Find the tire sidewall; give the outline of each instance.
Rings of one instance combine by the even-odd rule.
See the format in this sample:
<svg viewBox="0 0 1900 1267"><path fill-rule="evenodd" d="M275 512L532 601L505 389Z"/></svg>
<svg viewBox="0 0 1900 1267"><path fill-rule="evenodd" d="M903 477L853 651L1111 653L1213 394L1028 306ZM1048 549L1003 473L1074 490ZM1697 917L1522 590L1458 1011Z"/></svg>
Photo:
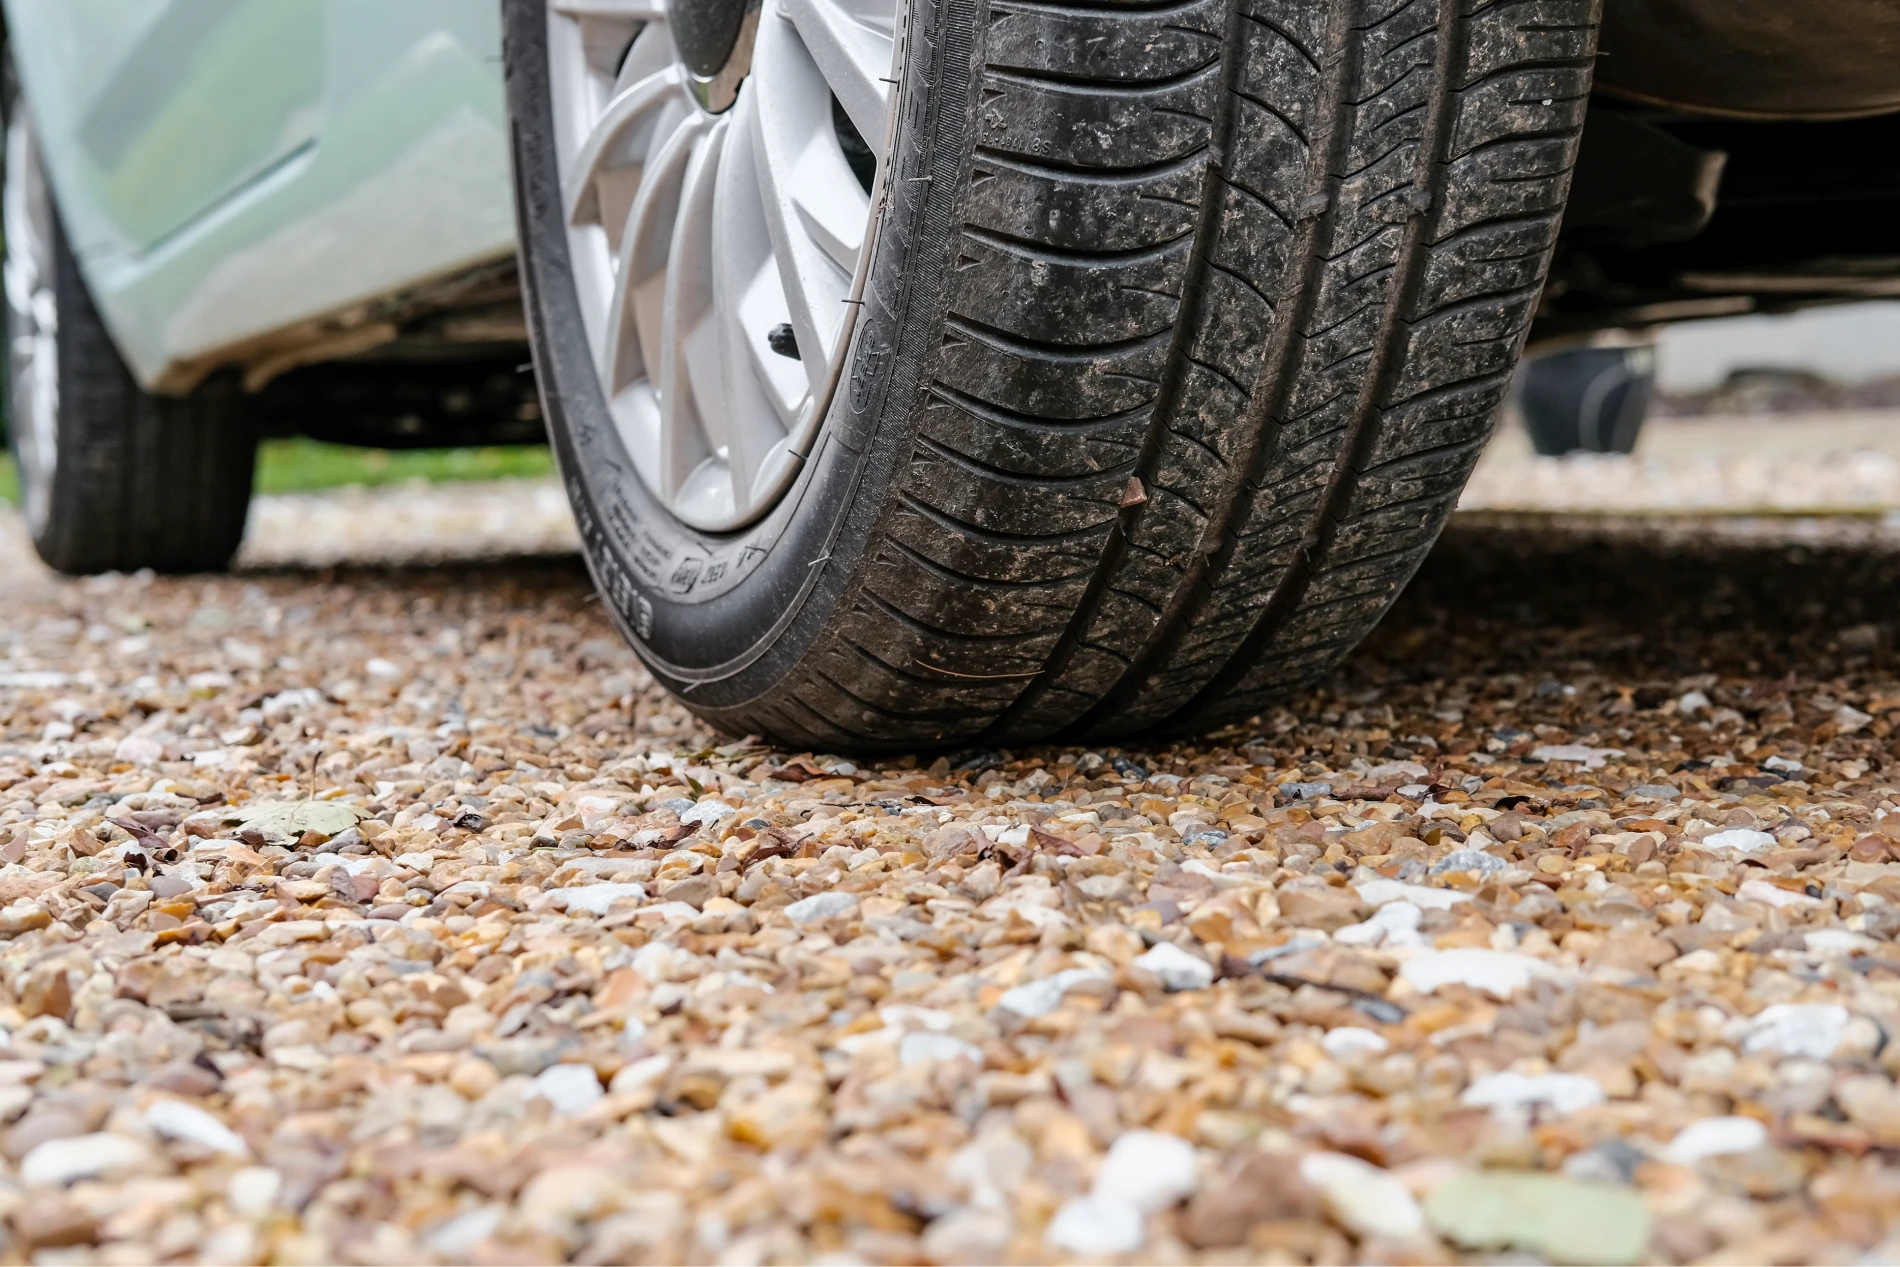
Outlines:
<svg viewBox="0 0 1900 1267"><path fill-rule="evenodd" d="M854 584L893 499L894 483L910 453L921 367L940 336L953 204L967 146L975 0L909 0L897 37L904 48L890 158L868 238L871 257L863 300L840 381L812 453L783 500L756 525L733 534L704 534L679 523L649 492L624 453L592 364L571 269L552 136L544 0L506 0L504 41L525 305L550 438L590 568L614 619L661 682L714 721L767 695L790 675L852 599Z"/></svg>

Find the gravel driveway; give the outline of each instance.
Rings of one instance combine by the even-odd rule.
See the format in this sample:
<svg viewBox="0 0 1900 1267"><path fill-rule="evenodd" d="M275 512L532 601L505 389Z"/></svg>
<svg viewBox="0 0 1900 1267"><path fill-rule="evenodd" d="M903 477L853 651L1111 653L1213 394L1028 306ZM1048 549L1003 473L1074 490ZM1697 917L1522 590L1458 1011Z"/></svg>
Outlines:
<svg viewBox="0 0 1900 1267"><path fill-rule="evenodd" d="M1900 1004L1896 624L1900 553L1882 532L1824 521L1650 530L1481 515L1461 519L1375 639L1324 687L1258 723L1193 743L861 760L721 740L655 692L610 627L572 556L320 569L254 539L248 558L279 562L222 579L54 581L25 560L14 522L0 520L0 1172L1 1257L52 1262L1003 1261L1122 1256L1143 1261L1430 1261L1511 1251L1515 1261L1891 1261L1900 1256ZM368 557L388 556L388 533L363 532Z"/></svg>

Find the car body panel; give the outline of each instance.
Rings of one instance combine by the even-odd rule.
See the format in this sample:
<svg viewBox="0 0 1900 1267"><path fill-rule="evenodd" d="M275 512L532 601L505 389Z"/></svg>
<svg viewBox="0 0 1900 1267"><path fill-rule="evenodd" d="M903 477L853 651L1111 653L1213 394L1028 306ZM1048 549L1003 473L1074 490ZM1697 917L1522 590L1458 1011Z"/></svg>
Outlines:
<svg viewBox="0 0 1900 1267"><path fill-rule="evenodd" d="M1884 0L1605 0L1594 86L1630 100L1691 112L1751 119L1819 120L1863 117L1900 110L1900 4Z"/></svg>
<svg viewBox="0 0 1900 1267"><path fill-rule="evenodd" d="M300 343L368 346L373 302L513 254L514 236L496 4L479 0L4 0L10 45L66 229L98 306L133 372L148 389L183 391L219 364L280 357Z"/></svg>

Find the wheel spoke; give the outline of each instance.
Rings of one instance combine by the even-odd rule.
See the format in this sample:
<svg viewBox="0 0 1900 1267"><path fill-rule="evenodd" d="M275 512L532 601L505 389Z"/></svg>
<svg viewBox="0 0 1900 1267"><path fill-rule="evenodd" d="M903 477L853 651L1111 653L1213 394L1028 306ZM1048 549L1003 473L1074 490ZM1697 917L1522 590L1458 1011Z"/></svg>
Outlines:
<svg viewBox="0 0 1900 1267"><path fill-rule="evenodd" d="M774 262L774 247L752 175L757 163L753 116L760 100L749 84L735 106L720 178L715 214L714 279L719 311L724 393L728 408L728 454L735 505L751 504L769 493L774 471L786 454L788 434L797 426L811 398L800 362L770 349L774 330L788 322L786 299Z"/></svg>
<svg viewBox="0 0 1900 1267"><path fill-rule="evenodd" d="M862 16L868 4L847 6L832 0L781 0L832 93L836 96L860 134L873 146L880 144L885 131L894 44L888 18L880 28Z"/></svg>
<svg viewBox="0 0 1900 1267"><path fill-rule="evenodd" d="M794 168L791 199L802 227L821 252L848 278L854 273L863 242L870 200L853 179L839 179L852 175L833 145L808 144Z"/></svg>
<svg viewBox="0 0 1900 1267"><path fill-rule="evenodd" d="M813 395L823 394L845 321L856 251L843 260L832 255L812 226L834 226L824 237L838 238L852 231L853 215L859 239L869 202L845 162L831 125L829 95L817 65L803 53L788 22L772 21L761 25L760 44L765 56L747 87L758 94L758 105L751 118L759 192L802 361Z"/></svg>
<svg viewBox="0 0 1900 1267"><path fill-rule="evenodd" d="M717 160L726 129L719 125L695 146L684 174L666 267L659 381L662 479L667 495L678 495L691 474L723 444L723 402L715 378L709 383L703 366L712 296L710 260L710 225Z"/></svg>
<svg viewBox="0 0 1900 1267"><path fill-rule="evenodd" d="M639 166L632 156L643 151L641 125L653 123L655 114L668 104L685 100L678 71L670 66L615 94L589 133L575 159L563 174L562 184L567 193L568 218L570 225L615 224L614 208L603 204L601 182L607 170ZM637 180L637 170L628 174Z"/></svg>
<svg viewBox="0 0 1900 1267"><path fill-rule="evenodd" d="M649 374L648 366L659 362L665 300L664 280L673 228L678 218L681 182L695 143L704 131L694 115L670 135L644 166L642 182L623 230L603 356L596 358L611 398Z"/></svg>

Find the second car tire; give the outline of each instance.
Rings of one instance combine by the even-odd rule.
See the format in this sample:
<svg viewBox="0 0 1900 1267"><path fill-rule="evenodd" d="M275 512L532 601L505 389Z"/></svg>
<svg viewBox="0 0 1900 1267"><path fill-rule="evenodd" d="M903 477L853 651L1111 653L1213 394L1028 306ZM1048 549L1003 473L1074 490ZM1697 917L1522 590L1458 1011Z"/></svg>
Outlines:
<svg viewBox="0 0 1900 1267"><path fill-rule="evenodd" d="M612 609L649 667L691 708L723 729L824 748L996 743L1198 726L1245 717L1321 676L1373 626L1423 559L1452 508L1505 395L1550 261L1589 91L1597 15L1595 0L1409 3L1225 0L1084 8L1010 0L915 0L904 8L895 113L857 334L822 433L789 495L756 525L727 535L699 533L672 519L631 473L588 359L574 294L549 116L544 2L509 0L506 36L525 285L549 427L591 564Z"/></svg>
<svg viewBox="0 0 1900 1267"><path fill-rule="evenodd" d="M1524 365L1519 375L1518 404L1536 453L1548 457L1577 452L1628 454L1633 451L1643 426L1655 380L1655 350L1652 345L1569 348L1533 357Z"/></svg>
<svg viewBox="0 0 1900 1267"><path fill-rule="evenodd" d="M4 200L6 238L7 424L29 532L39 555L53 568L75 575L151 568L163 572L217 571L228 565L243 537L253 476L256 441L234 383L216 379L188 397L158 397L143 390L120 356L87 289L54 205L29 119L19 110L10 65L6 70L6 162Z"/></svg>

